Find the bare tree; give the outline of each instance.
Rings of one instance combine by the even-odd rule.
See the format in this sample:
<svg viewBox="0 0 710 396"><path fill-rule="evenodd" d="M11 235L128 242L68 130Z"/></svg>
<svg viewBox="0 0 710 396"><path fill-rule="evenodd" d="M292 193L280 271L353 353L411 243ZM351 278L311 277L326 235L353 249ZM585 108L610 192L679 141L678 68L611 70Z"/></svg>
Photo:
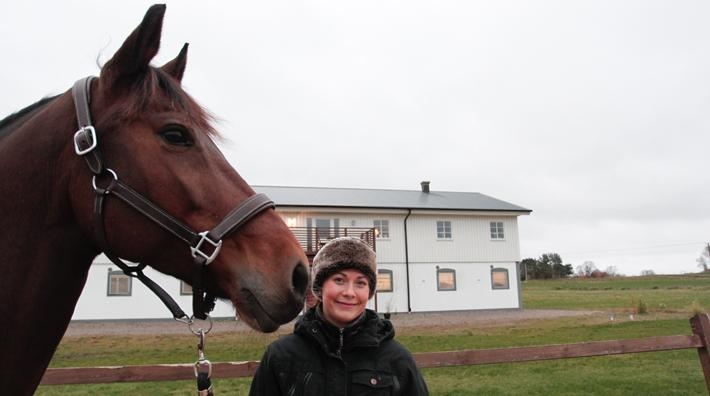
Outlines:
<svg viewBox="0 0 710 396"><path fill-rule="evenodd" d="M710 244L707 244L702 250L700 255L696 260L697 264L698 262L698 267L702 268L704 272L708 272L708 267L710 264Z"/></svg>
<svg viewBox="0 0 710 396"><path fill-rule="evenodd" d="M595 265L592 261L585 261L582 265L578 266L577 267L577 275L580 277L590 277L597 269Z"/></svg>

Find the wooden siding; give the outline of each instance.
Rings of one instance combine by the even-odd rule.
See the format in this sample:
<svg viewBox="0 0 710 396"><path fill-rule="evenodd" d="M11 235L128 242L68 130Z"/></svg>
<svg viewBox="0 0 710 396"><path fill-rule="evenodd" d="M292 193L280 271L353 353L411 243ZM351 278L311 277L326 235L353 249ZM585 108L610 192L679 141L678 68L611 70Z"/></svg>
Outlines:
<svg viewBox="0 0 710 396"><path fill-rule="evenodd" d="M472 262L510 262L519 261L519 249L517 223L517 217L478 217L447 215L420 215L411 217L408 221L408 230L410 250L410 262L424 263L433 262L453 262L457 263ZM490 239L490 221L500 221L504 223L506 239L501 241ZM451 240L437 239L437 221L451 221L452 235Z"/></svg>
<svg viewBox="0 0 710 396"><path fill-rule="evenodd" d="M295 227L307 227L309 217L314 228L316 219L337 219L337 226L331 221L331 227L373 228L375 219L389 221L389 238L376 238L377 261L379 268L392 270L394 291L380 292L367 306L381 312L407 312L411 306L413 312L480 309L520 308L518 272L516 262L520 260L519 251L517 213L455 212L412 211L407 221L407 242L409 266L405 252L405 232L404 223L408 210L354 210L325 208L277 208L277 212L288 226ZM99 258L90 270L88 280L72 319L125 319L169 317L169 313L158 299L141 284L133 282L132 296L120 297L106 297L107 269L112 266L106 259ZM181 306L190 307L191 296L179 296L180 281L147 268L151 276L172 295ZM438 291L436 267L455 269L457 285L456 291ZM508 269L510 289L492 290L490 272L492 267ZM436 240L436 224L437 220L452 221L452 240ZM499 241L490 238L490 221L504 222L505 240ZM234 316L234 310L229 304L218 302L214 317Z"/></svg>
<svg viewBox="0 0 710 396"><path fill-rule="evenodd" d="M375 213L350 212L343 210L332 211L312 209L308 211L278 211L288 224L288 218L296 219L295 226L305 226L308 218L337 219L340 227L372 227L374 220L389 220L389 238L377 238L377 259L379 268L392 270L394 291L390 292L378 292L376 300L370 305L379 312L407 312L409 308L416 312L429 311L477 309L501 309L520 308L517 262L519 258L517 215L509 213L498 215L443 213L439 214L412 212L407 221L409 272L409 298L408 293L404 222L407 212L379 211ZM453 291L438 291L436 267L454 269L456 273L457 288ZM504 268L508 270L509 289L492 289L491 268ZM451 221L452 227L452 240L440 240L436 238L436 221ZM490 236L490 225L492 221L504 223L505 240L492 240Z"/></svg>

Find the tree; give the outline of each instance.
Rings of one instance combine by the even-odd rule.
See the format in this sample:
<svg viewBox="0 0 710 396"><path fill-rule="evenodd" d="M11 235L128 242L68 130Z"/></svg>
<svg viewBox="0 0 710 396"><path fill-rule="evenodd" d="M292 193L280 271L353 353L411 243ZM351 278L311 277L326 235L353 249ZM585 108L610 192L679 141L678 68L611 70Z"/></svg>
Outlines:
<svg viewBox="0 0 710 396"><path fill-rule="evenodd" d="M592 261L585 261L582 265L578 266L577 267L577 275L580 277L591 277L594 272L598 272L598 271L595 265Z"/></svg>
<svg viewBox="0 0 710 396"><path fill-rule="evenodd" d="M608 266L604 271L607 275L609 277L616 277L621 275L619 274L616 266Z"/></svg>
<svg viewBox="0 0 710 396"><path fill-rule="evenodd" d="M549 268L549 273L551 278L564 278L569 276L573 274L573 272L571 264L563 264L562 260L560 255L556 253L548 253L541 256L538 261L545 266Z"/></svg>
<svg viewBox="0 0 710 396"><path fill-rule="evenodd" d="M642 275L640 276L651 276L655 275L655 272L652 270L642 270L640 274Z"/></svg>
<svg viewBox="0 0 710 396"><path fill-rule="evenodd" d="M707 244L702 250L700 256L695 260L698 264L698 266L702 268L704 272L708 272L708 266L710 266L710 244Z"/></svg>
<svg viewBox="0 0 710 396"><path fill-rule="evenodd" d="M573 274L572 264L562 264L562 260L559 254L555 253L545 253L537 259L527 258L521 261L521 269L526 275L528 279L546 279L567 277Z"/></svg>
<svg viewBox="0 0 710 396"><path fill-rule="evenodd" d="M533 263L531 270L529 267L529 273L532 279L550 279L552 276L552 270L551 266L544 262L539 259L535 259Z"/></svg>
<svg viewBox="0 0 710 396"><path fill-rule="evenodd" d="M566 278L574 274L573 268L571 264L556 264L558 263L554 264L552 269L553 271L553 276L557 277L558 278Z"/></svg>
<svg viewBox="0 0 710 396"><path fill-rule="evenodd" d="M527 258L522 260L520 264L521 266L521 280L523 280L534 279L534 278L531 274L531 273L536 266L537 264L535 259L531 258Z"/></svg>

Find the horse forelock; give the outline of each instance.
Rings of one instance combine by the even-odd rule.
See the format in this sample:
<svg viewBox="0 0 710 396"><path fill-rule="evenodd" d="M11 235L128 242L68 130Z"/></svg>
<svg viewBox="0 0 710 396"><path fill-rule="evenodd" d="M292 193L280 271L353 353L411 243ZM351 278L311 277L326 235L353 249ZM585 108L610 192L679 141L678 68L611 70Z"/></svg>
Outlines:
<svg viewBox="0 0 710 396"><path fill-rule="evenodd" d="M137 79L132 86L130 93L121 105L121 117L128 119L138 118L147 109L165 108L166 104L172 110L183 112L197 128L212 137L221 137L212 124L215 120L214 116L196 102L190 95L186 93L178 82L160 69L150 67L148 72L143 74L141 78Z"/></svg>

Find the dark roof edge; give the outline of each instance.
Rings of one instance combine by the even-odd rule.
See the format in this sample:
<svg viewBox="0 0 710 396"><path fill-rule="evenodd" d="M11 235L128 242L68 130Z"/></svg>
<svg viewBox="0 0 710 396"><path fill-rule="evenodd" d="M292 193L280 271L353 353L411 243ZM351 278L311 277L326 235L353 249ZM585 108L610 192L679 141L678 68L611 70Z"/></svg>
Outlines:
<svg viewBox="0 0 710 396"><path fill-rule="evenodd" d="M331 190L349 190L372 191L383 191L406 192L421 192L421 190L415 189L405 189L369 188L347 187L324 187L310 186L306 187L302 186L287 186L265 185L249 185L253 188L275 188L298 189L308 189ZM477 194L486 195L479 192L468 192L454 191L436 190L432 190L431 193L473 193Z"/></svg>
<svg viewBox="0 0 710 396"><path fill-rule="evenodd" d="M318 208L334 208L357 209L377 209L400 210L415 210L438 211L484 212L511 212L530 213L533 211L529 209L481 209L459 208L439 208L417 207L398 207L376 206L351 206L329 205L309 205L287 204L281 204L275 203L276 207L295 207Z"/></svg>

